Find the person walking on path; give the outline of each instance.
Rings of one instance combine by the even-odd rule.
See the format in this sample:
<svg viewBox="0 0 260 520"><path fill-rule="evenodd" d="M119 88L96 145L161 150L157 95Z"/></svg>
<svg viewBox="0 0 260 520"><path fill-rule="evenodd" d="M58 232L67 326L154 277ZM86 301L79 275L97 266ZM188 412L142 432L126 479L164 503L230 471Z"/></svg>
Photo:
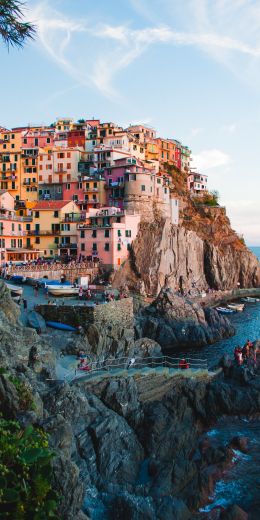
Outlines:
<svg viewBox="0 0 260 520"><path fill-rule="evenodd" d="M27 300L25 299L23 299L23 307L26 312L27 309Z"/></svg>
<svg viewBox="0 0 260 520"><path fill-rule="evenodd" d="M38 297L39 290L39 286L38 281L34 287L34 296L37 297Z"/></svg>

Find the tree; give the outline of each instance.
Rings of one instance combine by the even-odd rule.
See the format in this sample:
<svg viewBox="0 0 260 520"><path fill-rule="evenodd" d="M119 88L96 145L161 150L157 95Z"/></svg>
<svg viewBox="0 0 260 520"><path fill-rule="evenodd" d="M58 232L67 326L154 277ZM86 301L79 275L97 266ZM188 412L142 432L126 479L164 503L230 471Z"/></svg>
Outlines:
<svg viewBox="0 0 260 520"><path fill-rule="evenodd" d="M34 38L36 30L34 25L29 22L24 21L24 13L25 5L23 1L17 0L0 0L0 35L9 49L9 46L22 47L26 41L26 40Z"/></svg>

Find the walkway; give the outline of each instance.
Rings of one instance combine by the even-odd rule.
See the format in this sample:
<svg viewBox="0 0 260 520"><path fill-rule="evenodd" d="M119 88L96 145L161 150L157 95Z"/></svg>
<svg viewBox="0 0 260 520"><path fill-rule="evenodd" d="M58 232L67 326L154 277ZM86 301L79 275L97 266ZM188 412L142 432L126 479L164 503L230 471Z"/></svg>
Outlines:
<svg viewBox="0 0 260 520"><path fill-rule="evenodd" d="M85 382L95 383L105 379L123 377L140 377L155 374L169 376L180 374L185 377L193 377L195 376L209 374L208 369L207 360L203 359L199 359L185 358L189 368L181 368L182 358L173 358L169 356L160 356L156 357L147 357L143 358L139 357L131 358L124 357L115 359L109 359L102 362L100 361L89 363L90 371L82 371L75 369L70 372L64 379L71 384Z"/></svg>

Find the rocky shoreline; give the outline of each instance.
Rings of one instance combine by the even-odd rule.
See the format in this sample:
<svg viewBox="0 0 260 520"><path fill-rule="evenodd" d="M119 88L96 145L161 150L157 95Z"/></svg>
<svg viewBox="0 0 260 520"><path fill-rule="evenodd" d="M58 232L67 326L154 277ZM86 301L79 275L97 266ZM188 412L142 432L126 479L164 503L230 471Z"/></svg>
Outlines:
<svg viewBox="0 0 260 520"><path fill-rule="evenodd" d="M214 445L206 436L207 429L222 415L245 415L249 418L260 411L260 370L253 372L226 362L216 377L212 374L195 378L172 377L162 372L146 377L124 377L102 380L92 384L80 383L72 385L47 380L54 377L55 361L52 347L32 330L25 328L19 323L17 307L11 300L8 292L2 284L0 290L1 366L5 367L32 390L34 409L20 410L16 388L4 374L0 375L0 411L10 418L17 418L23 427L32 424L40 426L48 433L51 445L57 453L53 463L53 486L63 498L59 506L59 517L66 520L95 519L163 520L196 518L199 507L207 501L221 472L230 463L232 456L232 447ZM143 338L133 342L133 332L130 343L143 350L145 356L149 350L159 347L152 340ZM37 359L34 364L28 363L31 346L37 348ZM155 304L158 308L170 296L166 291ZM197 318L204 326L205 314L198 312ZM228 516L222 510L220 519L237 518ZM185 302L182 319L187 311ZM195 312L193 306L189 312Z"/></svg>

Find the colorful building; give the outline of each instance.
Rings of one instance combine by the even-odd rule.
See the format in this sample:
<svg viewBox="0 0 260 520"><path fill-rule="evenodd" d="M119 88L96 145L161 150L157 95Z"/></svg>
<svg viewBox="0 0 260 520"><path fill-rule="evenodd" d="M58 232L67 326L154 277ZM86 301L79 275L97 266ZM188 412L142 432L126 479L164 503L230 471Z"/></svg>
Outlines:
<svg viewBox="0 0 260 520"><path fill-rule="evenodd" d="M33 220L29 230L27 227L27 233L31 240L31 244L33 248L41 248L44 252L44 256L53 257L59 254L61 249L65 250L71 255L76 255L77 250L76 246L77 230L76 232L77 223L80 221L81 215L79 208L73 201L45 201L37 202L32 211ZM65 219L71 219L69 221Z"/></svg>
<svg viewBox="0 0 260 520"><path fill-rule="evenodd" d="M140 219L140 215L132 215L118 208L112 207L105 207L100 210L92 209L86 214L86 221L78 226L78 258L84 257L90 260L100 261L107 270L114 269L118 269L128 257L132 242L136 237L138 230Z"/></svg>
<svg viewBox="0 0 260 520"><path fill-rule="evenodd" d="M39 257L40 253L39 249L33 251L32 249L26 246L26 232L25 228L26 224L32 220L31 218L21 217L17 216L14 207L15 201L12 195L4 190L0 190L0 256L1 264L11 261L13 262L31 260L37 259Z"/></svg>
<svg viewBox="0 0 260 520"><path fill-rule="evenodd" d="M203 175L199 173L195 173L193 172L189 174L187 181L188 189L194 193L200 194L201 193L207 191L207 175Z"/></svg>

